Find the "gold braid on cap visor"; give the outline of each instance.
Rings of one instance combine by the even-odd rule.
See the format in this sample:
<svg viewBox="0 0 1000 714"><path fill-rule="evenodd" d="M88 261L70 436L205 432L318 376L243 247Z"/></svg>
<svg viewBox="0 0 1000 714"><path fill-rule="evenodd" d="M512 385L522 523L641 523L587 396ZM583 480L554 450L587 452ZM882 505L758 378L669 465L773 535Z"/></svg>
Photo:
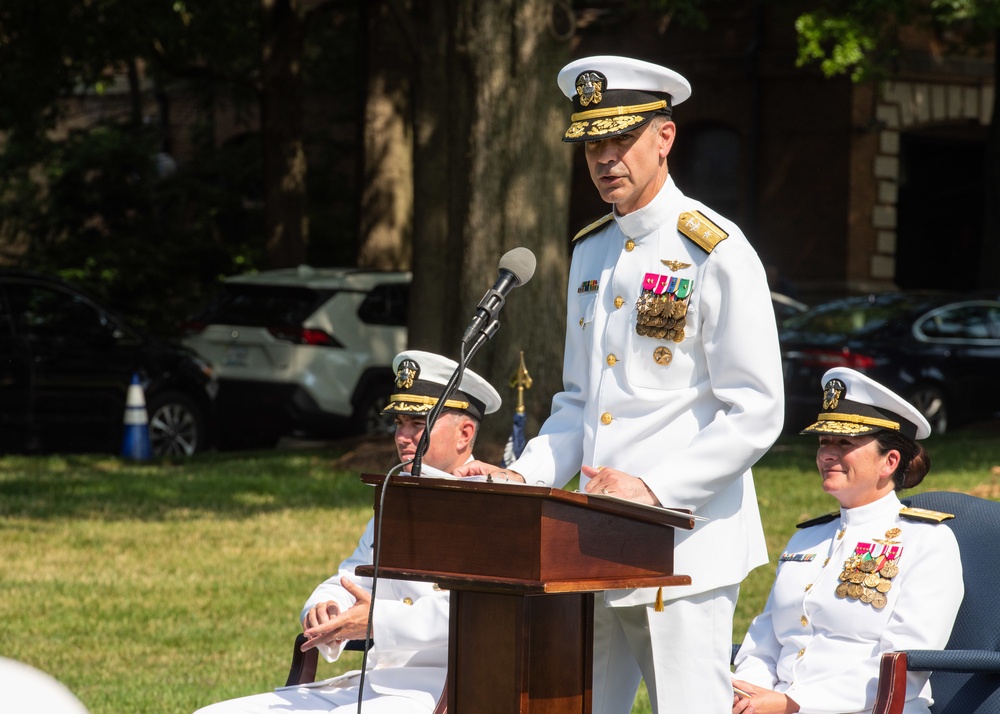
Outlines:
<svg viewBox="0 0 1000 714"><path fill-rule="evenodd" d="M639 105L611 107L586 111L572 114L571 119L572 122L583 121L598 118L650 112L665 108L668 103L664 100Z"/></svg>
<svg viewBox="0 0 1000 714"><path fill-rule="evenodd" d="M873 426L899 431L900 429L900 424L893 421L858 415L832 414L820 414L817 418L818 422L829 421L845 422Z"/></svg>
<svg viewBox="0 0 1000 714"><path fill-rule="evenodd" d="M630 112L639 112L646 113L665 108L668 103L661 101L640 105L613 107L576 113L571 116L572 123L564 135L564 139L579 139L585 135L592 137L599 137L612 133L620 133L635 125L645 122L648 117Z"/></svg>
<svg viewBox="0 0 1000 714"><path fill-rule="evenodd" d="M395 394L390 397L389 402L401 402L429 406L437 404L439 398L416 395ZM444 406L447 408L453 408L462 410L466 410L470 405L469 401L451 400L446 400Z"/></svg>

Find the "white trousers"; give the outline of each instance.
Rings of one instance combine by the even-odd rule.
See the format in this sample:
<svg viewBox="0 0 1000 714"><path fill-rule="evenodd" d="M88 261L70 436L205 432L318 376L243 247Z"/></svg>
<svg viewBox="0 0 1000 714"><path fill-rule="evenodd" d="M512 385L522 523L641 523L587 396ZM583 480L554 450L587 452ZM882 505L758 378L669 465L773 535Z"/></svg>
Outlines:
<svg viewBox="0 0 1000 714"><path fill-rule="evenodd" d="M688 597L665 601L663 612L655 612L653 604L624 607L605 607L600 594L596 596L594 621L593 714L627 714L631 712L640 681L645 680L654 714L731 714L733 699L730 668L733 616L740 585L731 585Z"/></svg>
<svg viewBox="0 0 1000 714"><path fill-rule="evenodd" d="M279 689L273 692L249 696L217 703L198 710L196 714L358 714L358 680L355 676L350 682L328 686L316 686ZM380 694L373 691L366 681L362 714L429 714L433 708L413 698Z"/></svg>

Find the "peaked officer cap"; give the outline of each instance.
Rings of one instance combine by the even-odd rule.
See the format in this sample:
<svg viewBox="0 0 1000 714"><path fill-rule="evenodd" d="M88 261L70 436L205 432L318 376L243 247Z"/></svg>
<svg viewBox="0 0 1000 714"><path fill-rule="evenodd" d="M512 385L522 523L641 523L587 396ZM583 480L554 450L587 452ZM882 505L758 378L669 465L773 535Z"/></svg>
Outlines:
<svg viewBox="0 0 1000 714"><path fill-rule="evenodd" d="M458 365L452 360L433 353L415 350L408 350L398 354L393 361L393 369L396 376L394 391L382 413L415 416L427 415L438 401ZM466 369L460 384L446 402L444 407L464 411L479 421L484 415L497 411L501 404L501 398L495 389L483 378L471 370Z"/></svg>
<svg viewBox="0 0 1000 714"><path fill-rule="evenodd" d="M594 56L576 60L566 65L558 74L557 82L564 94L573 101L572 123L564 134L563 141L570 142L595 141L631 131L642 126L658 113L670 117L673 106L686 100L691 94L690 84L684 77L671 69L647 62L620 56Z"/></svg>

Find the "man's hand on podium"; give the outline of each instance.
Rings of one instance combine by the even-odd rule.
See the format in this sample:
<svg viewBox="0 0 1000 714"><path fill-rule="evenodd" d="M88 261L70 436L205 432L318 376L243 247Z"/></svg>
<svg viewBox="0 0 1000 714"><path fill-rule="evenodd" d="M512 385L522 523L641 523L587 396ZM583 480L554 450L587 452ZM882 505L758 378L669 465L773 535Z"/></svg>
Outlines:
<svg viewBox="0 0 1000 714"><path fill-rule="evenodd" d="M648 487L642 479L611 468L604 467L596 468L584 465L581 468L581 474L589 479L584 489L586 493L597 495L609 495L647 505L658 506L662 505L659 500Z"/></svg>
<svg viewBox="0 0 1000 714"><path fill-rule="evenodd" d="M342 613L336 603L331 601L318 604L307 613L303 623L305 637L310 638L300 647L303 652L321 645L327 645L336 649L345 640L363 640L367 636L368 616L372 597L369 592L358 586L346 577L341 577L341 584L355 599L354 604Z"/></svg>
<svg viewBox="0 0 1000 714"><path fill-rule="evenodd" d="M522 475L514 471L480 461L476 460L463 465L453 471L453 475L463 478L475 476L486 476L488 481L497 482L513 482L524 483L525 479Z"/></svg>

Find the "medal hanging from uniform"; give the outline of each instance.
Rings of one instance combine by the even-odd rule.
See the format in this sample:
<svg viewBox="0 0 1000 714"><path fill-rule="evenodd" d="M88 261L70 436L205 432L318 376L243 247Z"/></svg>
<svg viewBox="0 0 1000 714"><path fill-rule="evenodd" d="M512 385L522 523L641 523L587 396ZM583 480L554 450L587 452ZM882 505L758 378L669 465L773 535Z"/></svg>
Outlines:
<svg viewBox="0 0 1000 714"><path fill-rule="evenodd" d="M853 554L845 561L843 570L838 577L840 582L835 592L838 597L854 599L871 605L878 610L884 608L887 603L887 594L892 586L892 580L899 573L898 561L901 556L902 548L894 538L901 534L900 529L894 528L887 531L884 540L876 539L874 543L858 543ZM878 555L874 555L877 543L883 548Z"/></svg>
<svg viewBox="0 0 1000 714"><path fill-rule="evenodd" d="M644 277L641 293L636 303L637 314L636 321L636 331L638 335L680 343L685 337L686 316L693 280L648 273Z"/></svg>

